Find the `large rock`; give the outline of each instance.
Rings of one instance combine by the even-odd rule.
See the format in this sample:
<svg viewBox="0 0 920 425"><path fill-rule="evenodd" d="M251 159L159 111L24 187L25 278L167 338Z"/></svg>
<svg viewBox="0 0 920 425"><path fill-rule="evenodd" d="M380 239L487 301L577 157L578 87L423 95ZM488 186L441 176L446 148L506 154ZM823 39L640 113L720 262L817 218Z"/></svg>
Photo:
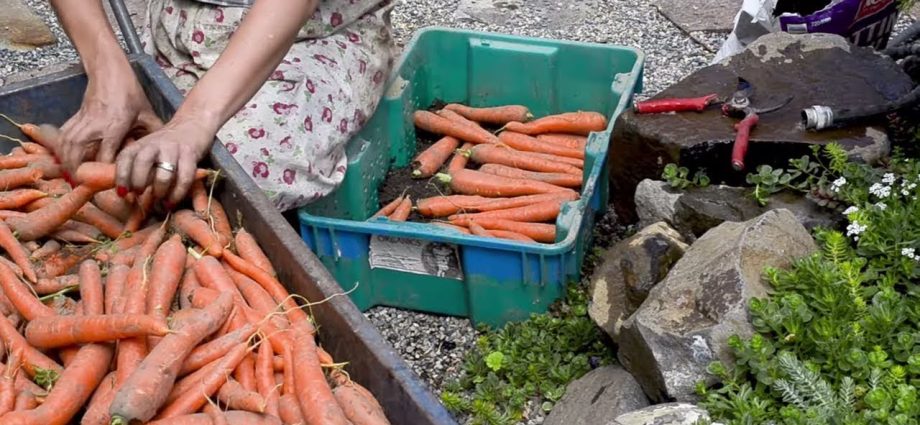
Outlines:
<svg viewBox="0 0 920 425"><path fill-rule="evenodd" d="M591 371L581 378L569 384L563 397L555 406L544 422L544 425L602 424L622 414L649 406L649 402L642 389L632 376L621 367L614 365L608 365Z"/></svg>
<svg viewBox="0 0 920 425"><path fill-rule="evenodd" d="M20 0L0 0L0 10L4 10L0 15L0 48L17 49L26 49L54 44L57 40L49 28L42 19L35 14Z"/></svg>
<svg viewBox="0 0 920 425"><path fill-rule="evenodd" d="M708 412L692 404L680 403L669 403L651 406L637 411L627 413L615 418L611 425L696 425L702 421L706 421L710 420Z"/></svg>
<svg viewBox="0 0 920 425"><path fill-rule="evenodd" d="M680 28L686 32L703 31L713 31L730 32L734 25L734 19L742 4L742 0L655 0L654 4L663 15Z"/></svg>
<svg viewBox="0 0 920 425"><path fill-rule="evenodd" d="M753 330L749 321L748 302L753 297L765 297L768 288L762 278L765 267L786 267L795 259L811 254L816 248L809 233L788 210L773 210L747 222L726 222L709 231L690 247L664 280L654 287L646 300L634 314L623 323L620 334L619 361L636 377L651 400L656 402L675 401L696 401L695 386L698 381L715 382L705 369L714 360L729 361L733 356L726 342L731 335L750 336Z"/></svg>
<svg viewBox="0 0 920 425"><path fill-rule="evenodd" d="M591 301L588 308L589 315L614 341L618 341L620 326L646 299L653 286L663 279L674 264L681 258L688 247L679 234L662 221L646 227L631 237L618 243L603 255L600 264L590 282Z"/></svg>
<svg viewBox="0 0 920 425"><path fill-rule="evenodd" d="M771 107L792 96L792 101L782 109L763 115L751 135L751 143L746 159L747 169L741 172L733 171L730 160L735 133L733 126L739 120L723 116L717 106L702 112L636 115L631 108L619 116L612 137L609 156L612 200L618 214L627 224L637 220L633 195L637 184L647 178L658 178L668 163L676 163L694 170L704 167L713 181L737 186L743 185L746 174L762 164L787 168L789 159L811 153L808 145L838 142L857 159L871 163L890 150L884 118L841 129L814 132L804 131L801 122L801 110L814 105L847 106L875 104L893 100L909 92L913 87L913 82L897 63L871 49L852 46L843 37L827 34L794 35L781 32L761 37L743 52L728 58L726 62L703 68L658 94L654 98L697 97L712 93L728 97L736 89L737 77L741 76L753 84L755 91L752 101L754 107Z"/></svg>
<svg viewBox="0 0 920 425"><path fill-rule="evenodd" d="M682 234L689 241L693 241L710 229L726 221L748 221L770 210L779 209L789 209L806 229L811 230L817 227L833 227L840 223L844 216L833 210L821 207L804 196L790 192L782 192L772 195L766 206L760 206L750 195L752 189L720 185L701 188L692 188L681 191L672 189L666 182L647 179L637 185L635 196L636 209L640 226L658 222L665 222Z"/></svg>

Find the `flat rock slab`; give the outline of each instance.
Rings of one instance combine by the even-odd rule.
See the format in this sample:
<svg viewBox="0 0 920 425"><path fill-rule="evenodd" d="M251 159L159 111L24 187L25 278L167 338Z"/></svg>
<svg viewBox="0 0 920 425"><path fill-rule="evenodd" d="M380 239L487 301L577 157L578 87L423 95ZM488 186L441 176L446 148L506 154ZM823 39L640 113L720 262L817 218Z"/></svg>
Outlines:
<svg viewBox="0 0 920 425"><path fill-rule="evenodd" d="M649 406L649 402L641 387L630 374L621 367L616 365L609 365L589 372L584 376L568 385L565 394L546 419L543 425L602 424L607 423L611 418Z"/></svg>
<svg viewBox="0 0 920 425"><path fill-rule="evenodd" d="M801 110L814 105L841 107L876 104L896 99L913 89L911 78L893 61L876 53L871 49L851 46L843 37L826 34L791 35L784 32L762 36L746 50L722 63L703 68L655 96L655 99L697 97L715 93L723 97L730 96L736 88L738 76L746 79L756 88L752 100L754 108L774 106L792 96L792 101L781 109L761 116L751 135L751 143L746 158L747 169L738 173L732 168L730 159L735 135L734 126L739 120L723 116L719 107L712 107L703 112L637 115L630 109L621 114L614 128L609 155L612 193L617 214L627 222L636 221L634 195L637 184L645 178L658 179L667 163L676 163L694 170L704 167L713 181L735 186L744 185L747 173L764 163L780 169L788 166L788 160L810 153L810 145L838 142L856 158L871 163L886 153L889 146L884 120L839 129L814 132L804 130L801 120Z"/></svg>
<svg viewBox="0 0 920 425"><path fill-rule="evenodd" d="M0 0L0 22L0 48L17 49L26 49L45 46L56 43L56 38L49 28L41 18L32 12L30 8L18 0Z"/></svg>
<svg viewBox="0 0 920 425"><path fill-rule="evenodd" d="M660 12L669 20L686 32L701 31L707 31L730 32L734 25L734 19L741 7L743 0L656 0L655 4Z"/></svg>

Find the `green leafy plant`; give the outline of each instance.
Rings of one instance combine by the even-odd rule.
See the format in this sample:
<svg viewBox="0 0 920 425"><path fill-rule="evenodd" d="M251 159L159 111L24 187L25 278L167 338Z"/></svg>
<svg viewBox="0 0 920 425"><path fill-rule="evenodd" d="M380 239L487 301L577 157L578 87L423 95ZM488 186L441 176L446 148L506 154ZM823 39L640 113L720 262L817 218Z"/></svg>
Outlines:
<svg viewBox="0 0 920 425"><path fill-rule="evenodd" d="M613 360L613 352L601 342L601 332L587 315L588 294L583 286L572 284L567 287L566 300L553 307L550 313L532 315L529 320L509 324L500 329L492 331L483 329L475 347L465 360L462 376L441 393L441 400L448 409L459 415L468 415L472 424L515 424L522 420L528 406L548 412L563 395L567 384L585 374L595 365L610 364Z"/></svg>
<svg viewBox="0 0 920 425"><path fill-rule="evenodd" d="M720 383L712 388L700 383L696 388L714 421L730 424L772 423L789 425L806 424L879 424L920 425L920 401L917 387L920 383L920 187L920 162L895 155L884 169L847 161L846 153L836 145L829 145L817 152L817 159L800 162L791 168L802 173L785 181L772 169L769 174L778 178L761 181L766 192L777 186L791 187L846 206L846 229L817 229L814 235L821 249L782 270L768 268L763 275L773 289L768 297L751 299L749 307L755 334L748 338L733 336L728 343L735 357L730 364L713 363L708 370Z"/></svg>
<svg viewBox="0 0 920 425"><path fill-rule="evenodd" d="M662 173L662 179L668 183L673 188L682 190L692 186L699 187L705 187L710 184L710 180L704 170L699 170L690 177L690 170L685 167L681 167L672 163L668 163L665 167Z"/></svg>

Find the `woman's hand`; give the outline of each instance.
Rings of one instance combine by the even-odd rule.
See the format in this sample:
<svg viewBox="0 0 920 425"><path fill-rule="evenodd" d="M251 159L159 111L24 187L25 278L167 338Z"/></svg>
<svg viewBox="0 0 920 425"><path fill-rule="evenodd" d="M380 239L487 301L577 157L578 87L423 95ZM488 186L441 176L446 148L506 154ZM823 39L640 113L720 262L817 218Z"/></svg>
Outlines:
<svg viewBox="0 0 920 425"><path fill-rule="evenodd" d="M129 145L118 154L116 162L116 181L118 193L124 195L130 190L140 193L152 184L155 199L162 199L168 210L183 200L192 185L199 162L208 151L215 138L216 131L193 119L184 118L178 115L163 127ZM169 172L168 168L175 169Z"/></svg>
<svg viewBox="0 0 920 425"><path fill-rule="evenodd" d="M61 127L60 145L55 149L65 168L72 172L84 161L93 160L112 163L126 135L134 129L140 129L150 132L162 127L162 122L155 114L144 92L130 68L124 69L116 67L98 78L90 78L80 110Z"/></svg>

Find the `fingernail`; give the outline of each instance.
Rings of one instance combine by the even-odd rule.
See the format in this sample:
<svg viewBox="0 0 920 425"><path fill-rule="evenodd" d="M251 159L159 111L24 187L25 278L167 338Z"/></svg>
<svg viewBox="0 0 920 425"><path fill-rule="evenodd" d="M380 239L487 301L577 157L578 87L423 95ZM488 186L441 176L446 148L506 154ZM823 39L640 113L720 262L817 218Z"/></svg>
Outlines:
<svg viewBox="0 0 920 425"><path fill-rule="evenodd" d="M118 186L116 190L119 197L123 198L128 195L128 190L126 187L122 186Z"/></svg>

